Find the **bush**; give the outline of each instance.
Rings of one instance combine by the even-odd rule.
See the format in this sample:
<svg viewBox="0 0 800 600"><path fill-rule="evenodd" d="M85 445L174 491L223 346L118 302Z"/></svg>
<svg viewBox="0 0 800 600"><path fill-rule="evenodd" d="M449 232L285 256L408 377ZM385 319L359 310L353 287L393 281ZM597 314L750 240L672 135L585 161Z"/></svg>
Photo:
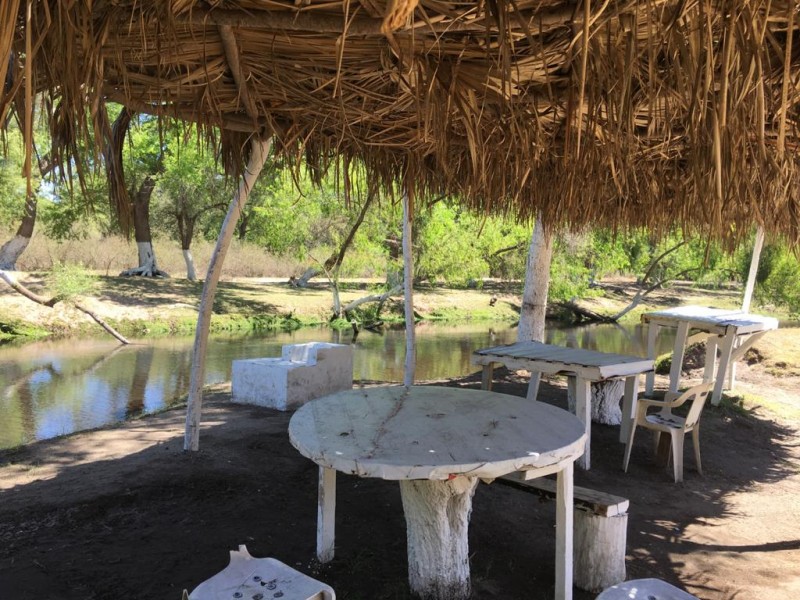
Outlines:
<svg viewBox="0 0 800 600"><path fill-rule="evenodd" d="M92 289L96 278L80 263L69 264L57 262L53 266L48 275L47 279L48 287L54 296L62 300L69 300L79 296L88 294Z"/></svg>

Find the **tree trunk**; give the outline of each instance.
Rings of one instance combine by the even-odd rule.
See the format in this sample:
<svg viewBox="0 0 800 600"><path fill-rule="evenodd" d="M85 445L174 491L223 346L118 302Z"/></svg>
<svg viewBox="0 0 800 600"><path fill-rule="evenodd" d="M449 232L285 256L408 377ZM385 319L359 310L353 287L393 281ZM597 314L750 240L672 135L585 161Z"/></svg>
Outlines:
<svg viewBox="0 0 800 600"><path fill-rule="evenodd" d="M327 273L336 273L341 265L343 261L347 251L351 245L353 240L365 217L367 211L377 194L376 190L371 188L369 193L360 212L345 239L342 243L337 251L331 254L324 264L324 268ZM306 287L311 279L321 273L321 270L310 266L296 282L298 287Z"/></svg>
<svg viewBox="0 0 800 600"><path fill-rule="evenodd" d="M236 223L247 200L250 192L267 158L271 145L271 139L264 140L254 137L251 143L251 154L243 175L243 179L229 206L227 214L223 222L216 246L210 262L202 293L192 357L192 369L190 377L190 389L187 402L187 410L184 449L195 451L199 450L199 432L202 404L202 390L204 381L207 344L214 298L225 256L236 228Z"/></svg>
<svg viewBox="0 0 800 600"><path fill-rule="evenodd" d="M613 379L600 382L591 383L591 420L596 423L611 425L620 425L622 421L622 414L620 402L624 394L624 379ZM571 412L575 413L575 400L569 388L568 393L568 405Z"/></svg>
<svg viewBox="0 0 800 600"><path fill-rule="evenodd" d="M187 279L190 281L196 281L197 277L193 257L189 248L182 250L183 256L186 264L187 274Z"/></svg>
<svg viewBox="0 0 800 600"><path fill-rule="evenodd" d="M552 256L552 236L545 231L541 221L537 218L531 240L527 262L525 280L518 332L518 341L544 341L545 327L545 317L550 276L550 268Z"/></svg>
<svg viewBox="0 0 800 600"><path fill-rule="evenodd" d="M132 203L134 230L138 253L139 264L137 268L129 269L120 274L124 276L169 277L166 273L158 269L152 241L149 217L149 210L150 202L155 185L155 180L148 175L142 183Z"/></svg>

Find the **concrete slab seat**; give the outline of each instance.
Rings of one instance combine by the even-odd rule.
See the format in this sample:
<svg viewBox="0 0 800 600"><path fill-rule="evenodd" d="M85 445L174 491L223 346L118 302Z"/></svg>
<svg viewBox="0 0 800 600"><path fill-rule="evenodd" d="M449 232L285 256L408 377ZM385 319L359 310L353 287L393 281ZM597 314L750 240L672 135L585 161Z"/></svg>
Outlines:
<svg viewBox="0 0 800 600"><path fill-rule="evenodd" d="M627 527L629 499L586 488L575 486L573 494L574 518L573 562L575 587L586 591L597 592L624 581L626 576L625 562ZM541 498L556 499L556 482L544 477L527 480L523 479L524 474L514 473L496 479L496 482L529 492L538 494Z"/></svg>
<svg viewBox="0 0 800 600"><path fill-rule="evenodd" d="M283 345L281 358L265 358L234 360L232 366L232 400L237 403L252 404L286 411L298 408L310 400L352 388L353 368L353 353L352 346L321 342Z"/></svg>

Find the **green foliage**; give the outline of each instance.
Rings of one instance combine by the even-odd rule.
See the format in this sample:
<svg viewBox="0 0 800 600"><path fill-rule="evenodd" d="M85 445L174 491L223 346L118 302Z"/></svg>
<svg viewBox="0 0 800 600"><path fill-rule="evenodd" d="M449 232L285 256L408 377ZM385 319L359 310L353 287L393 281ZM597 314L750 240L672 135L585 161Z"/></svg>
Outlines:
<svg viewBox="0 0 800 600"><path fill-rule="evenodd" d="M85 295L90 292L97 278L83 267L81 263L75 264L56 263L50 271L47 278L48 287L54 295L62 301L72 299L78 296Z"/></svg>
<svg viewBox="0 0 800 600"><path fill-rule="evenodd" d="M764 246L762 253L756 279L756 298L763 303L773 303L787 307L790 313L796 317L800 316L800 260L784 245L773 244ZM745 261L749 264L749 260Z"/></svg>

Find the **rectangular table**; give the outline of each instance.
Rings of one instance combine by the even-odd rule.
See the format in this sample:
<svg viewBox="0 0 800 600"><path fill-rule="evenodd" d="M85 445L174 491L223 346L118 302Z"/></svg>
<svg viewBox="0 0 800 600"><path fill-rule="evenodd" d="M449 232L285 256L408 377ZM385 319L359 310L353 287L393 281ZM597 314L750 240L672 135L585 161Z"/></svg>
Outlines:
<svg viewBox="0 0 800 600"><path fill-rule="evenodd" d="M684 306L676 308L642 314L642 322L648 326L647 354L650 359L655 359L657 338L661 328L672 328L676 329L669 380L669 392L678 392L684 354L690 330L698 330L706 342L706 357L703 381L708 382L716 379L710 402L714 405L719 405L726 376L730 369L729 387L733 388L733 364L759 339L768 331L778 329L778 322L775 318L747 313L739 310L719 309L696 306ZM654 372L646 376L646 392L652 392L654 385ZM717 346L721 352L717 361Z"/></svg>
<svg viewBox="0 0 800 600"><path fill-rule="evenodd" d="M653 371L655 362L651 359L573 348L534 342L520 342L513 344L478 350L472 354L472 363L483 365L482 389L491 390L494 364L501 364L510 369L524 369L532 372L527 398L533 402L537 397L539 374L560 374L567 375L570 388L574 393L576 415L584 424L587 440L585 453L578 461L578 465L588 470L590 466L591 413L591 383L618 378L625 378L625 391L622 409L620 441L625 443L635 412L635 400L638 394L638 379L640 374Z"/></svg>

